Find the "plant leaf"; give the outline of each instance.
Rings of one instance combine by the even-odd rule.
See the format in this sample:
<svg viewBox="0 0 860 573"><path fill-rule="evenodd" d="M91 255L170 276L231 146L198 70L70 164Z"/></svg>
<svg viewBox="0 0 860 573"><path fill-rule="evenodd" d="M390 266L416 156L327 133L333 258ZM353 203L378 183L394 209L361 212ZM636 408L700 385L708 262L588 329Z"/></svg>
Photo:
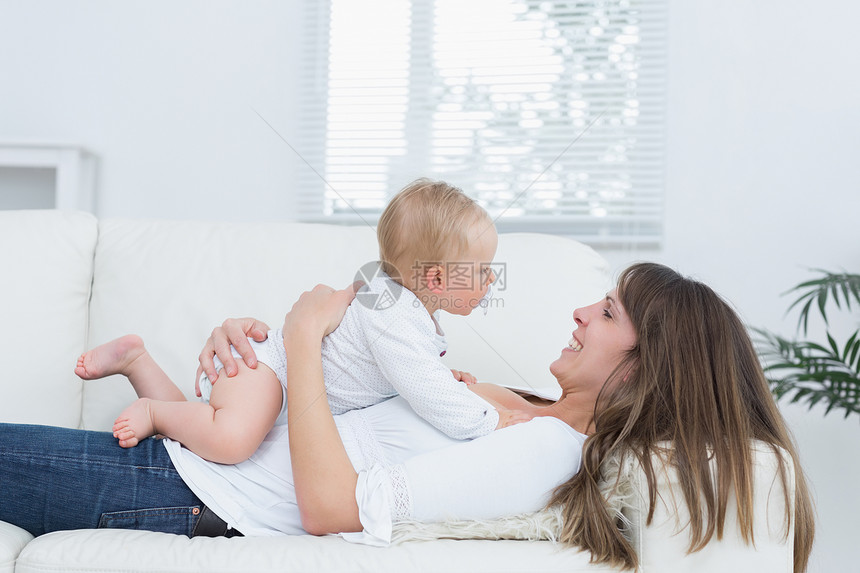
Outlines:
<svg viewBox="0 0 860 573"><path fill-rule="evenodd" d="M828 291L826 287L820 291L817 298L819 311L825 323L825 324L829 324L826 314L826 304L828 296Z"/></svg>
<svg viewBox="0 0 860 573"><path fill-rule="evenodd" d="M829 332L826 332L826 335L834 356L839 357L840 351L838 346L835 340Z"/></svg>
<svg viewBox="0 0 860 573"><path fill-rule="evenodd" d="M854 367L855 372L860 373L860 340L857 340L854 344L851 353L850 357L847 361L848 365ZM855 337L857 334L855 332Z"/></svg>
<svg viewBox="0 0 860 573"><path fill-rule="evenodd" d="M773 393L778 400L787 400L792 403L805 403L810 409L819 404L825 405L825 415L833 410L842 410L846 417L855 413L860 415L860 330L852 334L844 344L839 344L829 331L825 332L827 341L823 344L810 340L790 340L766 330L752 328L756 334L755 341L764 372ZM795 293L797 297L789 307L789 311L800 308L797 329L806 334L813 303L827 325L827 305L831 302L841 311L850 310L854 304L860 306L860 274L833 273L819 269L812 269L821 276L801 283L783 294Z"/></svg>

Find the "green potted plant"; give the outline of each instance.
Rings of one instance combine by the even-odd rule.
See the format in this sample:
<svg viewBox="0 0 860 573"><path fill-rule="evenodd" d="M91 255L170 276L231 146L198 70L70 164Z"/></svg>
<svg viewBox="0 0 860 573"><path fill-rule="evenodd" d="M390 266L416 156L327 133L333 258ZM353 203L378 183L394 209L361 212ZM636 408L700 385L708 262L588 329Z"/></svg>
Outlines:
<svg viewBox="0 0 860 573"><path fill-rule="evenodd" d="M799 284L783 294L799 293L798 297L789 307L788 312L800 306L797 331L803 335L804 340L789 340L763 329L754 329L758 334L758 349L767 378L777 399L789 398L791 402L805 402L810 408L819 403L826 405L825 415L832 410L843 410L846 418L852 413L860 415L860 330L855 331L843 345L830 332L827 309L831 304L844 313L860 307L860 275L815 270L823 276ZM816 308L826 327L826 344L806 340L810 313Z"/></svg>

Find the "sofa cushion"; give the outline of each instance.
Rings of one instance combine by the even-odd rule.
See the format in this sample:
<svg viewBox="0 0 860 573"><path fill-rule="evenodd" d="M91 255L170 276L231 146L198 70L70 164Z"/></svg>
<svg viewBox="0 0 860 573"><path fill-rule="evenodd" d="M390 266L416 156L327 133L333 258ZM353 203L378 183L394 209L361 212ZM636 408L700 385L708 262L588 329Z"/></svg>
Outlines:
<svg viewBox="0 0 860 573"><path fill-rule="evenodd" d="M81 383L73 371L78 356L85 350L88 324L88 306L93 273L93 259L97 237L97 221L92 215L75 212L53 211L0 211L0 266L4 274L4 295L0 301L0 313L4 323L0 333L0 347L5 358L2 372L3 394L0 403L0 421L9 422L50 424L69 427L79 427L81 404Z"/></svg>
<svg viewBox="0 0 860 573"><path fill-rule="evenodd" d="M519 571L573 573L618 571L612 568L588 564L588 554L547 542L501 541L467 541L441 540L430 542L414 542L383 548L352 544L336 536L317 537L305 536L226 538L191 538L169 534L116 530L81 530L47 534L35 539L20 554L17 573L43 573L63 571L102 573L106 571L141 572L201 572L214 573L232 571L276 572L280 573L322 571L384 573L401 573L405 571L457 571L482 572Z"/></svg>
<svg viewBox="0 0 860 573"><path fill-rule="evenodd" d="M24 530L13 525L0 521L0 573L11 573L15 571L16 560L20 552L28 542L32 540L33 536Z"/></svg>

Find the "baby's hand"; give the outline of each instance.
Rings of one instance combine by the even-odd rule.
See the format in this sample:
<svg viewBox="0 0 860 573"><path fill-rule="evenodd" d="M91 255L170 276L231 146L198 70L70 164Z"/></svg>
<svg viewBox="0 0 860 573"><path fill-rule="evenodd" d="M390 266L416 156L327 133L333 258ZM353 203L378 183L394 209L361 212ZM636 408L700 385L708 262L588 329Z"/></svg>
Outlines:
<svg viewBox="0 0 860 573"><path fill-rule="evenodd" d="M495 429L499 429L524 422L530 421L534 416L534 414L519 410L510 410L498 408L499 417L499 421Z"/></svg>
<svg viewBox="0 0 860 573"><path fill-rule="evenodd" d="M456 370L452 369L451 371L455 379L463 382L467 385L471 385L477 383L477 378L470 373L463 371Z"/></svg>

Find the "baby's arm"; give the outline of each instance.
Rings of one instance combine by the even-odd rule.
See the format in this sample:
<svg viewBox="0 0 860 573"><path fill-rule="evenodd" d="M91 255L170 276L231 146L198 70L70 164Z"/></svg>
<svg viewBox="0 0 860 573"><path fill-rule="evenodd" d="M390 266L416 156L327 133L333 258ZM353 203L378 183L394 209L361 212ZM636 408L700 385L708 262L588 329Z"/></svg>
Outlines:
<svg viewBox="0 0 860 573"><path fill-rule="evenodd" d="M494 429L499 429L530 420L536 415L537 408L510 390L491 384L479 384L474 376L467 372L451 370L454 380L465 382L465 387L491 405L498 412L498 419ZM469 436L457 436L439 425L446 422L445 399L453 400L452 412L461 407L468 407L468 394L458 399L457 394L463 387L454 385L455 392L451 392L435 404L437 408L424 406L423 411L413 403L434 402L432 385L441 383L436 381L436 377L442 378L445 383L444 376L439 376L438 371L427 374L423 386L415 387L393 383L400 393L421 416L447 434L457 438L470 438L485 434L491 429L487 427L485 432ZM454 431L458 431L456 419ZM445 392L444 388L440 391Z"/></svg>
<svg viewBox="0 0 860 573"><path fill-rule="evenodd" d="M362 337L361 341L366 347L380 373L395 392L399 393L419 416L450 437L457 439L471 439L492 432L499 422L499 416L494 407L468 389L467 385L455 379L454 374L440 361L440 350L435 341L435 328L426 316L419 315L427 312L422 308L416 310L408 301L380 311L357 306L355 315L358 319Z"/></svg>
<svg viewBox="0 0 860 573"><path fill-rule="evenodd" d="M487 434L497 428L500 420L495 406L469 390L470 387L456 380L449 369L435 356L419 346L411 347L388 340L388 352L375 354L378 366L397 392L404 397L418 415L449 436L458 439L470 439Z"/></svg>

